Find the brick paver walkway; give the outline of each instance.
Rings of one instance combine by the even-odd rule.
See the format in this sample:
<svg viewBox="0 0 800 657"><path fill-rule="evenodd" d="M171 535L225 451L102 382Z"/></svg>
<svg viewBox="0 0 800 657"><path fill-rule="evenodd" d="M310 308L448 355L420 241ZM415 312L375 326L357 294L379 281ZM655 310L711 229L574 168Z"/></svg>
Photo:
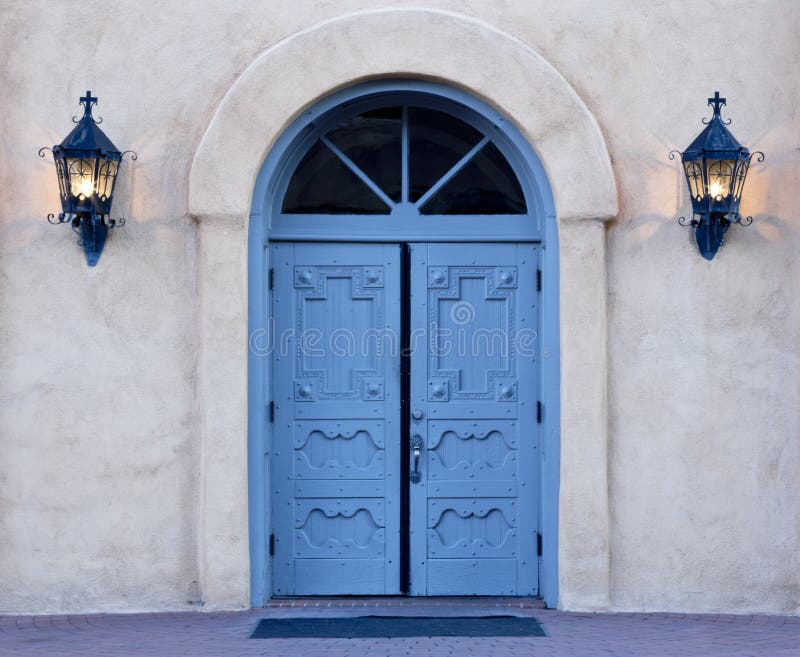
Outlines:
<svg viewBox="0 0 800 657"><path fill-rule="evenodd" d="M304 601L271 605L267 608L242 612L20 617L0 615L0 656L73 657L198 657L207 656L232 657L261 655L303 657L347 657L384 656L437 657L474 655L484 657L512 657L518 655L541 657L745 657L800 657L800 617L649 614L580 614L538 609L534 603L475 601L463 604L396 601L377 605L373 602ZM361 615L374 613L392 615L472 615L507 613L537 617L542 623L548 637L518 638L299 639L248 639L259 618L287 616Z"/></svg>

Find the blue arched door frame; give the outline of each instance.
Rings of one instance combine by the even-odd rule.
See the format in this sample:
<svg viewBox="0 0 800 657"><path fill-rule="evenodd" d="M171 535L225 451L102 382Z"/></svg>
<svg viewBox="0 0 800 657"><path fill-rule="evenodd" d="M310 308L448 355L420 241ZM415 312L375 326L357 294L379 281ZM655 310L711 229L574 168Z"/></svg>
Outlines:
<svg viewBox="0 0 800 657"><path fill-rule="evenodd" d="M248 476L251 606L262 606L270 596L269 527L269 457L272 436L269 421L269 353L270 303L268 279L271 220L289 172L301 156L317 121L339 108L352 108L353 104L367 104L381 96L402 94L419 96L420 102L451 111L454 106L461 106L485 129L491 127L520 179L529 204L536 207L536 228L517 235L511 232L495 236L494 241L540 241L542 248L542 287L540 337L540 386L544 408L542 434L540 512L543 550L539 565L541 594L549 607L556 607L558 592L558 503L560 460L560 371L558 239L554 201L544 168L532 147L511 122L490 106L465 92L443 84L413 80L391 79L360 84L331 94L300 114L278 139L265 160L256 179L249 222L248 246ZM428 240L431 236L409 233L384 235L386 241ZM278 239L333 239L327 235L277 234ZM480 235L480 241L492 240L491 235ZM356 234L344 237L349 241L359 238ZM451 232L447 241L454 241ZM374 236L362 238L374 241Z"/></svg>

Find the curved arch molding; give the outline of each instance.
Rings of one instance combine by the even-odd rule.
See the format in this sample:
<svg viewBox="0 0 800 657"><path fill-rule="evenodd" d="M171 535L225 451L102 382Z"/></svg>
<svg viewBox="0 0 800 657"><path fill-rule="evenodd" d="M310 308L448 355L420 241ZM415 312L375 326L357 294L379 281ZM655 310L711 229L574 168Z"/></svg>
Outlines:
<svg viewBox="0 0 800 657"><path fill-rule="evenodd" d="M247 405L247 230L256 179L268 152L295 118L318 99L359 81L390 77L419 78L444 82L486 101L511 120L536 151L546 171L554 199L558 229L558 287L549 311L560 315L561 343L543 346L561 353L560 397L545 403L545 411L560 416L560 456L558 536L545 537L544 551L558 554L558 606L569 609L603 609L609 606L609 520L607 491L606 326L606 267L604 222L617 215L617 194L608 151L597 122L567 81L542 57L519 40L484 23L457 14L423 9L388 9L347 15L305 29L271 46L250 65L226 93L199 144L190 174L189 211L198 221L199 352L197 367L201 464L198 543L200 585L207 608L237 608L250 604L248 540L247 483L241 475L247 461L246 427L260 418Z"/></svg>
<svg viewBox="0 0 800 657"><path fill-rule="evenodd" d="M481 22L446 12L414 9L402 9L359 13L338 18L292 35L262 53L233 84L220 105L200 143L190 174L190 213L197 218L228 215L247 216L256 175L271 146L301 109L336 89L370 78L397 76L432 78L451 83L489 102L513 119L543 161L553 191L559 219L608 219L617 215L617 196L607 148L596 121L566 80L543 58L520 41Z"/></svg>

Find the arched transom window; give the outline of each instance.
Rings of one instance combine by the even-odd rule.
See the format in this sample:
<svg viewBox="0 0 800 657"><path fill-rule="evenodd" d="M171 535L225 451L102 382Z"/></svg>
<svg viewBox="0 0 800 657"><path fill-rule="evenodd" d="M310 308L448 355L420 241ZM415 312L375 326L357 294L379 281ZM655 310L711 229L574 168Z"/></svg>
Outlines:
<svg viewBox="0 0 800 657"><path fill-rule="evenodd" d="M444 99L413 95L406 97L381 96L338 108L310 121L287 156L272 208L272 238L411 239L458 239L458 235L498 239L534 238L539 226L538 196L526 177L523 161L497 124L467 107Z"/></svg>

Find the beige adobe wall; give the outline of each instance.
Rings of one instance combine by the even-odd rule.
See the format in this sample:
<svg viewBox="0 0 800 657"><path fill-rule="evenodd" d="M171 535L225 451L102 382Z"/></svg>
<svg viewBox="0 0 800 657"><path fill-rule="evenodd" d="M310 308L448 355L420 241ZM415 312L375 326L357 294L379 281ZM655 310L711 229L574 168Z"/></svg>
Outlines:
<svg viewBox="0 0 800 657"><path fill-rule="evenodd" d="M623 69L610 66L605 77L608 88L632 90L616 97L586 81L576 83L606 130L621 198L621 219L609 230L609 349L611 549L611 604L615 609L800 613L800 302L800 78L791 71L800 59L800 5L789 1L693 4L699 15L690 16L669 2L652 10L655 29L621 35L615 25L600 27L598 36L630 63ZM722 113L732 118L731 131L744 144L767 152L765 163L750 170L742 210L757 219L750 228L731 228L724 247L710 264L698 256L687 230L677 228L672 218L689 211L683 182L663 156L669 148L685 148L702 127L695 119L705 98L718 88L730 103ZM704 27L725 31L730 50L720 41L698 53L695 44L708 42Z"/></svg>
<svg viewBox="0 0 800 657"><path fill-rule="evenodd" d="M565 367L592 367L608 385L569 378L562 393L578 401L564 427L591 449L566 444L562 481L562 606L583 609L800 613L800 381L798 377L800 169L800 81L792 67L800 58L800 7L788 1L668 3L515 0L507 2L326 0L322 2L54 2L13 0L0 7L0 80L4 93L0 183L0 379L0 611L45 613L239 607L248 605L244 410L245 234L239 210L194 220L189 210L189 177L197 150L225 95L260 54L319 23L383 6L427 7L461 14L541 55L570 84L595 120L610 153L621 206L616 223L563 224L560 237L566 257L607 271L607 277L582 278L578 268L563 272L565 285L600 314L567 308L565 322L597 336L576 344L572 328L561 337ZM97 269L89 270L67 227L49 227L42 219L58 202L52 164L37 159L35 149L63 139L80 95L89 87L99 96L105 131L118 146L139 150L141 160L125 167L113 213L131 218L128 227L112 235ZM704 98L717 88L729 98L733 133L744 143L767 151L768 161L750 174L743 210L758 217L751 229L732 228L727 244L711 264L702 260L672 218L688 209L683 184L665 153L685 146L701 127ZM520 95L515 86L502 93L503 67L471 72L495 92L484 99L501 107ZM264 91L263 112L283 118L300 109ZM221 162L216 184L248 192ZM566 147L560 160L543 162L550 172L586 154ZM443 42L442 55L470 52L470 41ZM703 30L708 26L733 36L711 47ZM328 48L358 48L357 32L327 44ZM67 34L97 35L81 47L69 47ZM287 69L287 75L313 77L332 72ZM594 188L591 170L573 184ZM388 44L401 51L409 41L388 36ZM368 62L371 50L353 53ZM250 146L265 153L267 142Z"/></svg>

